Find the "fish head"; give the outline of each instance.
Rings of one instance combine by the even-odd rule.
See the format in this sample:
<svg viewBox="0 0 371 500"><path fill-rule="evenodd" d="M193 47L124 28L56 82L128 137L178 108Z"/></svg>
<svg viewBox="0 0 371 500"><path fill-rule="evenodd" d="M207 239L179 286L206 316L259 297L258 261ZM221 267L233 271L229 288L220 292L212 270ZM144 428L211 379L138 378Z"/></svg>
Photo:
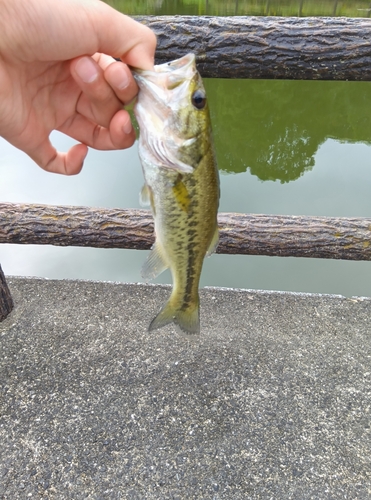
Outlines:
<svg viewBox="0 0 371 500"><path fill-rule="evenodd" d="M154 66L154 71L133 69L133 74L139 88L138 98L135 107L135 113L140 129L140 139L139 144L141 156L158 166L172 168L181 172L192 172L204 149L207 145L204 139L209 132L211 127L205 89L201 78L196 67L195 55L191 53L183 57L168 63Z"/></svg>

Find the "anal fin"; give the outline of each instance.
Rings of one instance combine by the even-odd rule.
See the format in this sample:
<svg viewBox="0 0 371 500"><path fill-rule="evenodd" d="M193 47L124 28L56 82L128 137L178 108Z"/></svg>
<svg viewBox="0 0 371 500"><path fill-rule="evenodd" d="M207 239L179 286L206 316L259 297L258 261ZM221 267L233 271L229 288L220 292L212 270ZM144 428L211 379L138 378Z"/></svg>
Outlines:
<svg viewBox="0 0 371 500"><path fill-rule="evenodd" d="M213 236L208 249L206 253L207 258L208 257L213 253L214 253L217 247L219 239L219 232L218 225L216 228Z"/></svg>
<svg viewBox="0 0 371 500"><path fill-rule="evenodd" d="M160 245L157 243L155 243L151 251L143 265L141 273L143 278L146 280L151 280L155 278L168 268L170 266L166 263L162 254Z"/></svg>

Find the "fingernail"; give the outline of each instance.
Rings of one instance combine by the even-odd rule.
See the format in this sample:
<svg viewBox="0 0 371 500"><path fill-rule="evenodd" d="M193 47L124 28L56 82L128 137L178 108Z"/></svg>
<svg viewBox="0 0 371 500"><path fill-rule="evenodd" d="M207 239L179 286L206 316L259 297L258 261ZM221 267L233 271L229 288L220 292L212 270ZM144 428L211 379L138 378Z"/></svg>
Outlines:
<svg viewBox="0 0 371 500"><path fill-rule="evenodd" d="M122 129L125 134L130 134L132 130L132 125L130 120L129 120L123 125Z"/></svg>
<svg viewBox="0 0 371 500"><path fill-rule="evenodd" d="M88 83L92 83L98 76L98 72L92 60L88 57L84 57L79 60L76 64L75 68L76 72L83 82Z"/></svg>
<svg viewBox="0 0 371 500"><path fill-rule="evenodd" d="M111 80L113 85L120 90L123 90L129 85L130 81L127 73L123 67L118 66L115 71L112 72Z"/></svg>

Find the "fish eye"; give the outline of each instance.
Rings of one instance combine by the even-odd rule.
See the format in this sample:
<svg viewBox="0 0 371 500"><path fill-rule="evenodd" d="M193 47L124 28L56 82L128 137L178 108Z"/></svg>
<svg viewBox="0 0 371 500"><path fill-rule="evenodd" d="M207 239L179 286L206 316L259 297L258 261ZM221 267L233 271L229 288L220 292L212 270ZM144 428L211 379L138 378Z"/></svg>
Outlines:
<svg viewBox="0 0 371 500"><path fill-rule="evenodd" d="M192 103L194 107L200 110L204 108L206 104L206 96L204 92L200 90L197 90L193 93L192 98Z"/></svg>

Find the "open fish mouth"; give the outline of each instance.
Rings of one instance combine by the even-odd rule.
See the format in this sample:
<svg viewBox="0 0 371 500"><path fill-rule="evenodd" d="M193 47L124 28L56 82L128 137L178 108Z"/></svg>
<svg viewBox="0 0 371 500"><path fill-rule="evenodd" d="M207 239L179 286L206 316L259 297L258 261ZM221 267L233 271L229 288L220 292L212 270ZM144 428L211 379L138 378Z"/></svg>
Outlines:
<svg viewBox="0 0 371 500"><path fill-rule="evenodd" d="M173 101L181 98L187 90L187 83L193 78L196 73L196 67L195 56L192 52L178 59L167 63L154 66L154 71L136 69L132 69L133 76L137 83L140 90L144 93L150 95L157 100L164 102L169 102L169 93L171 92Z"/></svg>
<svg viewBox="0 0 371 500"><path fill-rule="evenodd" d="M137 69L138 68L132 68L133 74L136 76L142 76L148 78L152 77L157 78L159 73L164 74L174 74L180 72L184 73L186 72L195 65L195 54L190 53L182 57L173 61L154 66L154 71ZM194 72L192 70L192 75Z"/></svg>

